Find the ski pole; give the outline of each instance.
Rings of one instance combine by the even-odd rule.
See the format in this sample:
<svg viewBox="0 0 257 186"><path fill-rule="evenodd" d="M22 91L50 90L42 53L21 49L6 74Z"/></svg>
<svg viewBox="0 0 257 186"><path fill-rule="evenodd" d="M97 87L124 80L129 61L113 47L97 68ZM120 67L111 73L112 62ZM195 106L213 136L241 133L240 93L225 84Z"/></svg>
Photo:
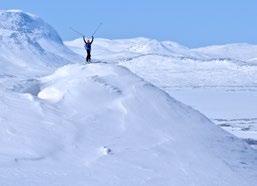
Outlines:
<svg viewBox="0 0 257 186"><path fill-rule="evenodd" d="M100 23L95 30L92 35L93 37L95 35L102 25L104 23Z"/></svg>
<svg viewBox="0 0 257 186"><path fill-rule="evenodd" d="M70 30L77 34L81 36L84 36L84 34L76 30L71 27L69 27Z"/></svg>

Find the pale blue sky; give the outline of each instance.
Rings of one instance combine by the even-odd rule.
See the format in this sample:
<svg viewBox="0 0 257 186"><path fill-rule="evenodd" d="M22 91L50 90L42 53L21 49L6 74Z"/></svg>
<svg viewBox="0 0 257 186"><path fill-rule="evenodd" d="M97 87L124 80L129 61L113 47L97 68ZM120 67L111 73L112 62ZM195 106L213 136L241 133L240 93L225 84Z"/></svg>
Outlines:
<svg viewBox="0 0 257 186"><path fill-rule="evenodd" d="M57 30L64 40L69 40L78 37L68 29L70 25L89 36L100 21L104 23L104 25L97 35L97 37L110 38L128 38L141 36L153 38L160 40L172 40L191 47L203 46L213 44L219 44L237 42L245 42L257 44L257 0L174 0L89 0L16 0L0 0L0 9L21 9L38 15L53 26Z"/></svg>

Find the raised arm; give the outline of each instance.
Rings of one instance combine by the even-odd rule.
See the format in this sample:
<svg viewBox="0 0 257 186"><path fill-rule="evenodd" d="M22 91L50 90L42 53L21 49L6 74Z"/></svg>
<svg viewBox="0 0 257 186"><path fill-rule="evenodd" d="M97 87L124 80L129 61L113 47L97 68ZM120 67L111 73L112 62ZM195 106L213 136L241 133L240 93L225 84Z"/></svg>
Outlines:
<svg viewBox="0 0 257 186"><path fill-rule="evenodd" d="M94 36L92 36L91 44L92 44L94 40Z"/></svg>
<svg viewBox="0 0 257 186"><path fill-rule="evenodd" d="M86 43L86 40L84 35L83 38L84 43Z"/></svg>

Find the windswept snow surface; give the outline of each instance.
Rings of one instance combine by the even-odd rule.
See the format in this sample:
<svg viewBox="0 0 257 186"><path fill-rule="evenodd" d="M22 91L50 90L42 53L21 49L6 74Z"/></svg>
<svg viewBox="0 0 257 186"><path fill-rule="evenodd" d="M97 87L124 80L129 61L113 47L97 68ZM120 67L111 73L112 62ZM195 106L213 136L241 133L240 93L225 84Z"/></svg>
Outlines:
<svg viewBox="0 0 257 186"><path fill-rule="evenodd" d="M169 93L170 95L207 115L213 122L241 138L245 139L248 143L257 148L257 93L257 66L254 61L257 46L248 44L233 44L221 46L215 46L198 49L189 49L173 42L157 42L159 41L143 38L133 38L135 39L116 40L96 39L93 48L93 55L96 59L96 61L100 60L119 64L124 66L143 78ZM64 43L76 52L82 55L84 53L82 40L78 39Z"/></svg>
<svg viewBox="0 0 257 186"><path fill-rule="evenodd" d="M256 185L257 167L256 152L245 143L219 128L198 112L185 105L174 100L169 95L133 74L125 68L109 64L96 64L78 65L68 65L57 70L54 74L40 79L40 90L35 96L29 93L1 92L1 110L0 114L1 122L1 132L0 139L1 143L0 158L0 185L117 185L147 185L160 186L175 185L180 186L199 185L228 185L252 185Z"/></svg>
<svg viewBox="0 0 257 186"><path fill-rule="evenodd" d="M225 186L255 186L257 182L257 152L246 143L216 126L212 122L199 112L175 100L167 93L136 75L126 68L119 65L120 62L131 62L136 59L147 58L152 56L171 57L182 60L187 59L195 60L200 57L205 60L210 60L209 56L201 55L177 44L172 42L162 42L141 38L137 41L131 40L128 45L121 40L117 41L112 50L108 45L109 40L100 40L99 50L97 63L82 65L82 58L65 47L57 33L51 27L36 16L18 10L0 11L0 36L1 40L0 73L0 185L7 186L74 186L104 186L108 185L127 186L214 186L218 185ZM105 42L107 46L101 46ZM109 54L109 58L103 56ZM152 75L156 74L154 70Z"/></svg>

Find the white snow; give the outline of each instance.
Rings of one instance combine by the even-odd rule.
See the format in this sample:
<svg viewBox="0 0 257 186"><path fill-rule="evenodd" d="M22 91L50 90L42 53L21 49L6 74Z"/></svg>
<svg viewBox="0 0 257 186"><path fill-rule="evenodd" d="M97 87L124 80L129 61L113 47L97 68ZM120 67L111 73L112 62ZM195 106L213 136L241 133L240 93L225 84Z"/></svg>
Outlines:
<svg viewBox="0 0 257 186"><path fill-rule="evenodd" d="M26 75L28 71L31 77L32 73L36 75L48 74L49 72L53 72L56 67L66 64L81 60L81 57L77 55L66 47L57 33L53 28L38 17L30 14L25 13L19 10L10 10L8 11L0 11L0 64L2 68L0 70L0 74L4 73L10 75Z"/></svg>
<svg viewBox="0 0 257 186"><path fill-rule="evenodd" d="M166 91L177 99L189 105L207 115L212 121L241 138L246 139L249 143L257 148L257 109L256 105L257 99L256 95L257 85L257 67L252 57L256 54L255 50L256 46L248 44L235 44L197 49L190 49L177 44L172 43L168 51L164 47L161 51L159 46L170 42L161 42L153 44L151 48L157 47L160 51L148 50L134 50L132 54L127 52L132 42L148 46L152 43L150 39L143 39L133 38L135 39L115 40L110 40L96 39L93 48L93 55L96 61L104 61L123 65L141 77ZM83 44L80 38L74 41L65 42L66 45L79 54L83 55L84 51L82 47ZM122 46L119 53L113 51L117 43ZM216 48L222 48L222 50L216 50ZM215 50L217 54L211 54ZM226 47L230 52L225 51Z"/></svg>
<svg viewBox="0 0 257 186"><path fill-rule="evenodd" d="M54 87L48 87L44 89L40 92L39 91L38 97L42 99L47 100L51 102L54 102L55 103L60 101L63 97L63 92L58 89Z"/></svg>
<svg viewBox="0 0 257 186"><path fill-rule="evenodd" d="M19 11L0 11L0 24L6 17L8 21L8 28L0 26L0 34L10 45L5 42L1 43L0 68L0 75L0 185L9 186L35 185L39 186L52 185L73 186L85 185L96 186L116 185L129 186L133 185L140 186L212 186L216 185L227 186L235 185L242 186L255 186L257 182L257 152L246 143L218 127L207 118L199 112L184 104L175 100L167 93L159 88L163 88L160 78L169 72L169 64L176 66L190 65L203 70L209 69L207 64L211 58L172 42L164 42L160 43L156 40L141 38L129 40L117 40L111 47L112 41L102 39L96 40L95 51L96 63L83 65L81 57L75 54L63 45L57 33L48 25L43 23L41 19ZM142 76L155 84L155 86L123 67L127 66L135 72L141 74L132 69L134 64L143 69ZM79 40L69 43L75 51L82 52ZM16 41L8 34L13 32L23 37L15 46ZM150 65L158 60L163 72ZM39 30L28 35L26 31L27 26L32 30ZM202 58L201 63L206 64L205 68L195 62ZM177 59L174 65L172 61L163 61L171 58ZM47 70L43 69L51 63L56 63ZM246 83L246 78L236 83ZM20 53L19 47L25 48ZM38 43L30 45L30 41ZM219 63L218 59L213 66ZM221 65L217 69L225 67ZM146 76L149 72L152 76ZM224 83L229 83L232 79ZM20 27L16 25L25 25Z"/></svg>
<svg viewBox="0 0 257 186"><path fill-rule="evenodd" d="M246 43L234 43L236 44L231 44L221 45L211 46L195 49L191 50L199 52L216 57L228 58L238 60L249 61L253 61L257 56L257 46L255 45L250 44Z"/></svg>
<svg viewBox="0 0 257 186"><path fill-rule="evenodd" d="M51 75L40 80L43 88L38 95L49 89L57 89L63 95L61 99L54 99L54 102L45 101L37 98L14 92L3 92L1 103L5 108L1 110L0 116L3 120L2 134L0 139L2 146L0 153L1 161L4 166L0 168L1 176L6 179L0 179L0 185L25 185L29 184L38 185L172 185L229 185L233 184L244 185L254 185L256 176L256 152L243 142L220 129L198 112L176 101L162 91L134 75L126 69L115 65L105 64L92 64L88 65L67 65ZM10 112L15 113L10 118ZM51 94L43 93L51 97ZM15 171L15 176L11 171Z"/></svg>

